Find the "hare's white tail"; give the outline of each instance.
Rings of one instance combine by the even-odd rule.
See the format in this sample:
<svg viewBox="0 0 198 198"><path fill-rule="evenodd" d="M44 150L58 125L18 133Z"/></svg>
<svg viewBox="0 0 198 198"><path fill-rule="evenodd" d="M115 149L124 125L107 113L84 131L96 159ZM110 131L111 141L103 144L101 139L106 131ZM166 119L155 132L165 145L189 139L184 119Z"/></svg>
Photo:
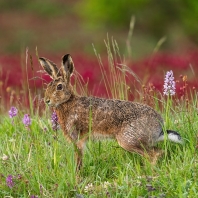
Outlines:
<svg viewBox="0 0 198 198"><path fill-rule="evenodd" d="M167 130L167 138L171 141L173 142L182 144L183 142L181 137L179 133L175 131L169 130ZM157 142L159 141L163 141L165 137L163 130L160 134L159 139L158 137Z"/></svg>

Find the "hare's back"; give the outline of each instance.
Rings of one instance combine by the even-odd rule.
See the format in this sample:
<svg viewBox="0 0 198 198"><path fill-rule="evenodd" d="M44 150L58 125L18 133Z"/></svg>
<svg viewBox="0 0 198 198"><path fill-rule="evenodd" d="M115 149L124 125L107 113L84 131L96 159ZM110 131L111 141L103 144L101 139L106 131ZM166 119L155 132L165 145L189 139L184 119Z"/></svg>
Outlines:
<svg viewBox="0 0 198 198"><path fill-rule="evenodd" d="M83 107L81 108L87 109L84 111L92 111L92 115L96 117L100 116L102 120L103 119L109 119L115 123L117 125L121 124L126 123L130 124L135 122L139 122L139 120L142 120L142 123L147 124L152 123L150 124L158 123L162 124L163 122L162 118L154 109L147 105L139 103L121 100L106 99L102 98L90 97L80 97L80 102Z"/></svg>

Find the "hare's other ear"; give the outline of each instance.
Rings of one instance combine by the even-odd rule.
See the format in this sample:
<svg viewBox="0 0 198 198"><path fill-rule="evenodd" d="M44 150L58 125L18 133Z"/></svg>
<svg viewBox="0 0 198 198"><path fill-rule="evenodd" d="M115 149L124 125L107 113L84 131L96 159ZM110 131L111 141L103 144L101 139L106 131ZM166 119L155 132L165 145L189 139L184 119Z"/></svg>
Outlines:
<svg viewBox="0 0 198 198"><path fill-rule="evenodd" d="M39 61L44 70L50 75L52 79L55 79L59 77L60 76L60 72L56 65L56 64L49 60L43 57L39 58Z"/></svg>
<svg viewBox="0 0 198 198"><path fill-rule="evenodd" d="M70 79L70 76L72 76L74 68L74 64L70 55L71 54L67 54L63 56L62 59L62 64L63 68L64 72L63 70L64 77L68 80Z"/></svg>

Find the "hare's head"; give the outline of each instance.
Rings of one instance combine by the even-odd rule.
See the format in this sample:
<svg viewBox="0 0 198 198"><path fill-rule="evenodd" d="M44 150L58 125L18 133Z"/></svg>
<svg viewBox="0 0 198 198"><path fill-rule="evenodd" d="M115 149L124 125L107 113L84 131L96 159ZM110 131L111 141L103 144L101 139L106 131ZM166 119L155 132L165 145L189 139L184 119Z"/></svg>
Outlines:
<svg viewBox="0 0 198 198"><path fill-rule="evenodd" d="M70 82L70 78L72 74L74 69L74 65L71 56L68 54L62 57L62 64L59 70L56 65L51 61L45 58L39 58L39 60L41 65L44 69L50 76L53 80L48 84L45 94L45 101L49 106L56 107L61 104L69 100L73 92L72 86L71 86Z"/></svg>

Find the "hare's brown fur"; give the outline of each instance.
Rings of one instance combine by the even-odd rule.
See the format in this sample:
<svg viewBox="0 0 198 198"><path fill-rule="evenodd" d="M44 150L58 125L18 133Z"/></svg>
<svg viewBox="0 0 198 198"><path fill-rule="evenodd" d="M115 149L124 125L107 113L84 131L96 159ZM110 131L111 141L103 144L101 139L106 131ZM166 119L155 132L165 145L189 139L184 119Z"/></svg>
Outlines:
<svg viewBox="0 0 198 198"><path fill-rule="evenodd" d="M73 71L73 63L70 55L65 55L63 58L62 68L58 70L54 63L44 58L40 58L41 64L46 71L54 80L48 85L45 95L45 100L50 106L55 107L59 123L68 141L76 143L77 150L76 154L77 158L78 167L80 167L82 163L82 156L84 147L87 139L90 137L94 139L103 138L112 138L116 139L119 145L127 151L139 153L141 155L150 154L154 151L151 148L158 140L162 135L163 119L154 109L147 105L134 102L106 99L94 97L82 97L75 94L70 83L70 77ZM172 132L179 138L179 134ZM90 130L90 125L91 127L91 133Z"/></svg>

